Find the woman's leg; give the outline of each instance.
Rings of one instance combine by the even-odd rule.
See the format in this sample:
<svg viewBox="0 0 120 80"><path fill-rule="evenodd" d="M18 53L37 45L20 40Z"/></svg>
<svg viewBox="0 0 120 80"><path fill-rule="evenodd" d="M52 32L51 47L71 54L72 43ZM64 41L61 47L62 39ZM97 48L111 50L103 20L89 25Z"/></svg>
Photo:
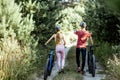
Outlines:
<svg viewBox="0 0 120 80"><path fill-rule="evenodd" d="M56 51L57 61L58 69L60 72L61 68L61 57L60 50L60 46L58 44L56 47Z"/></svg>
<svg viewBox="0 0 120 80"><path fill-rule="evenodd" d="M64 45L60 45L56 47L56 51L58 62L58 69L60 70L64 68L65 60L65 50Z"/></svg>
<svg viewBox="0 0 120 80"><path fill-rule="evenodd" d="M61 60L62 64L61 67L63 70L65 63L65 52L64 50L61 54L61 58L62 62Z"/></svg>
<svg viewBox="0 0 120 80"><path fill-rule="evenodd" d="M58 52L56 52L57 59L58 69L60 72L61 68L61 54Z"/></svg>

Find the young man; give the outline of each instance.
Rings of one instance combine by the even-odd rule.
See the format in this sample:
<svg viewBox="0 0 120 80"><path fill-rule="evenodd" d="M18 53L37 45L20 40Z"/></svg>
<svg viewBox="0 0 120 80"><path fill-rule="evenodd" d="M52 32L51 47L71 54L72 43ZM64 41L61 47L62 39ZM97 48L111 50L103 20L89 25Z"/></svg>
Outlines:
<svg viewBox="0 0 120 80"><path fill-rule="evenodd" d="M84 68L86 60L86 49L87 43L87 39L90 39L91 44L93 45L93 41L91 35L86 29L86 23L85 22L81 22L80 24L81 30L75 31L75 33L78 37L76 48L76 59L77 67L77 71L81 73L82 74L84 74L85 70L84 72ZM79 56L80 58L80 51L82 54L82 65L80 68L80 61Z"/></svg>

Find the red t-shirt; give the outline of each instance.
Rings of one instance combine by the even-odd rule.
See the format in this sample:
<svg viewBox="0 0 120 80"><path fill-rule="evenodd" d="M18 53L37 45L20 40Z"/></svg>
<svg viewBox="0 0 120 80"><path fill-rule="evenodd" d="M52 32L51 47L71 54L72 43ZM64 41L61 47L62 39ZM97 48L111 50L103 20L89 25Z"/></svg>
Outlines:
<svg viewBox="0 0 120 80"><path fill-rule="evenodd" d="M86 48L87 42L87 40L91 35L88 31L84 30L78 30L80 31L76 31L75 33L78 37L76 48Z"/></svg>

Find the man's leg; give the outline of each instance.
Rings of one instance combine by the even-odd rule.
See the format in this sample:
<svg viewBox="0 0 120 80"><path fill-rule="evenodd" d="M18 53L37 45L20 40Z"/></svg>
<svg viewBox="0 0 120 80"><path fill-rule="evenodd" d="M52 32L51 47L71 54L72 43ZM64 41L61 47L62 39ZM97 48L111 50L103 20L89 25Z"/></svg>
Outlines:
<svg viewBox="0 0 120 80"><path fill-rule="evenodd" d="M77 71L80 72L80 58L79 60L80 54L80 48L76 48L76 58L77 68L78 66Z"/></svg>
<svg viewBox="0 0 120 80"><path fill-rule="evenodd" d="M86 48L82 48L81 50L82 56L82 66L81 71L85 71L84 70L86 59Z"/></svg>

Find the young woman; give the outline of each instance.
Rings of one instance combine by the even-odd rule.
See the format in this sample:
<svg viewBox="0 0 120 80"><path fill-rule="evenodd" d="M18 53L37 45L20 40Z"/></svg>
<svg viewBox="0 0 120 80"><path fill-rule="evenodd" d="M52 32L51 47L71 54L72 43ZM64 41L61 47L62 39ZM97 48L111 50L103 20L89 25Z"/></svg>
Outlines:
<svg viewBox="0 0 120 80"><path fill-rule="evenodd" d="M91 35L86 29L86 23L85 22L81 22L80 24L81 30L75 31L75 33L78 37L76 48L76 59L77 67L77 71L83 74L84 74L84 68L86 60L86 51L87 39L90 39L91 44L93 45L93 41ZM82 65L80 68L80 61L79 56L80 58L80 51L82 54Z"/></svg>
<svg viewBox="0 0 120 80"><path fill-rule="evenodd" d="M59 72L63 72L63 70L65 62L65 47L64 47L66 43L66 42L63 35L60 31L61 26L60 28L60 26L56 26L56 33L51 36L49 40L48 38L48 41L44 44L46 45L54 38L55 39L56 47L56 54L57 58L58 68Z"/></svg>

